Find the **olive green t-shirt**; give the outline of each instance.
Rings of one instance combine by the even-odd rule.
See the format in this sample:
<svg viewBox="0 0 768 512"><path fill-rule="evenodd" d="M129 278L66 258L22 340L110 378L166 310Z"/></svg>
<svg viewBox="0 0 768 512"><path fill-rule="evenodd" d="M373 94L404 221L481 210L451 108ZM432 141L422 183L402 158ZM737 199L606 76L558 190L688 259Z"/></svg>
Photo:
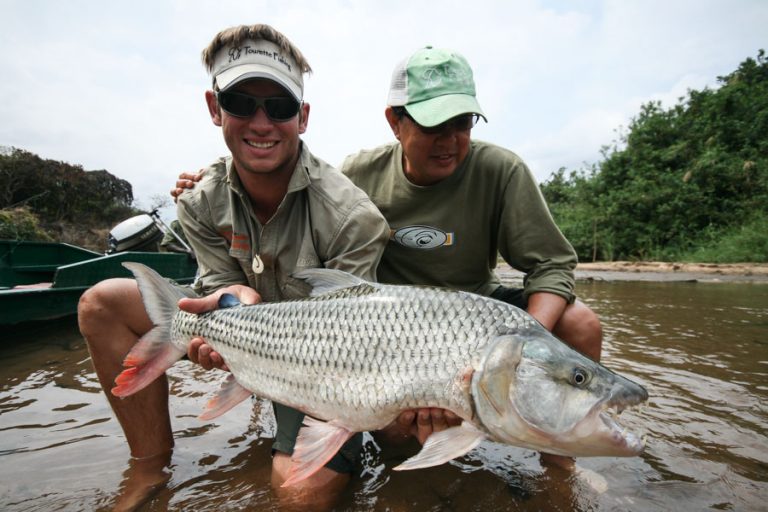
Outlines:
<svg viewBox="0 0 768 512"><path fill-rule="evenodd" d="M468 156L451 176L434 185L419 186L409 182L403 171L401 145L394 143L348 156L340 170L366 192L388 221L390 228L390 238L378 269L378 281L387 283L435 285L489 295L501 284L494 272L499 254L514 268L525 273L525 296L538 292L554 293L572 302L574 282L573 270L577 262L574 250L553 221L536 181L526 164L514 153L498 146L480 141L471 141Z"/></svg>

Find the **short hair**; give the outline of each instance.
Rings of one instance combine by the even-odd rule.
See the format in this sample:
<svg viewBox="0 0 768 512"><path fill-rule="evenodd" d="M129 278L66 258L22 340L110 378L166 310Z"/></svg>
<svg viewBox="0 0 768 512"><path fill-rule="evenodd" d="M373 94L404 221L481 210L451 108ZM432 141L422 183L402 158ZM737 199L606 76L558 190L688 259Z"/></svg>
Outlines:
<svg viewBox="0 0 768 512"><path fill-rule="evenodd" d="M392 106L391 108L393 112L398 118L398 119L402 119L403 117L408 115L407 110L402 106Z"/></svg>
<svg viewBox="0 0 768 512"><path fill-rule="evenodd" d="M227 46L236 46L247 40L265 40L270 41L277 45L294 59L302 74L312 72L310 65L297 47L293 45L287 37L269 25L265 24L255 24L253 25L241 25L228 28L219 32L202 52L202 61L209 73L212 72L216 54L219 50Z"/></svg>

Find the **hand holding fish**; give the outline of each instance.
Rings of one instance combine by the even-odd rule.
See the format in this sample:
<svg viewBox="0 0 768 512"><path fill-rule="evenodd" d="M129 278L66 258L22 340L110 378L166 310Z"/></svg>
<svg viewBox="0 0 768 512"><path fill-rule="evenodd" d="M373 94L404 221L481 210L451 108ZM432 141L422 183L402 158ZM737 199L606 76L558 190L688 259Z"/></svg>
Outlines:
<svg viewBox="0 0 768 512"><path fill-rule="evenodd" d="M206 370L210 370L214 368L220 369L226 371L230 371L220 354L213 349L203 338L198 337L191 340L187 353L189 360L201 366Z"/></svg>
<svg viewBox="0 0 768 512"><path fill-rule="evenodd" d="M380 431L382 437L388 442L401 442L414 436L422 446L432 433L442 431L461 424L462 419L450 411L440 408L422 408L403 411L394 421Z"/></svg>
<svg viewBox="0 0 768 512"><path fill-rule="evenodd" d="M251 305L261 302L261 297L256 291L249 287L241 285L232 285L207 296L199 298L184 298L179 301L179 309L190 313L199 314L221 308L221 297L226 294L236 297L240 303ZM215 368L230 371L223 359L203 338L198 337L191 340L187 351L188 359L208 370Z"/></svg>

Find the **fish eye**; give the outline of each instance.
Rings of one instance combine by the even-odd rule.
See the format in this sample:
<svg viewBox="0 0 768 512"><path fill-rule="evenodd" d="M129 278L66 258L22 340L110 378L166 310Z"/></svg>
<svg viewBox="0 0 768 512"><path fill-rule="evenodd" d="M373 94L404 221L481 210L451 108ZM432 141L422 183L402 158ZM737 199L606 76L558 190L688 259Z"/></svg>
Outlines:
<svg viewBox="0 0 768 512"><path fill-rule="evenodd" d="M575 367L572 373L571 380L572 384L578 387L581 387L587 384L589 380L589 376L588 372L584 369L580 367Z"/></svg>

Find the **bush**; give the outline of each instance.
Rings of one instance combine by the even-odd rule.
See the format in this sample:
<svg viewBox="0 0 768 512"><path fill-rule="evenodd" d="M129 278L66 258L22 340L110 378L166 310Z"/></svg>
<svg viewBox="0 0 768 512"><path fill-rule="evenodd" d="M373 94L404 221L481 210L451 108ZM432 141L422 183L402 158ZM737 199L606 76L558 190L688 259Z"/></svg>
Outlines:
<svg viewBox="0 0 768 512"><path fill-rule="evenodd" d="M721 263L736 263L745 262L768 263L768 231L766 227L768 223L768 216L760 215L757 219L736 229L727 229L711 234L709 242L697 249L685 254L681 254L677 259L681 261Z"/></svg>
<svg viewBox="0 0 768 512"><path fill-rule="evenodd" d="M27 208L17 208L13 209L6 209L0 210L0 239L43 241L52 241L51 237L40 227L38 217Z"/></svg>

